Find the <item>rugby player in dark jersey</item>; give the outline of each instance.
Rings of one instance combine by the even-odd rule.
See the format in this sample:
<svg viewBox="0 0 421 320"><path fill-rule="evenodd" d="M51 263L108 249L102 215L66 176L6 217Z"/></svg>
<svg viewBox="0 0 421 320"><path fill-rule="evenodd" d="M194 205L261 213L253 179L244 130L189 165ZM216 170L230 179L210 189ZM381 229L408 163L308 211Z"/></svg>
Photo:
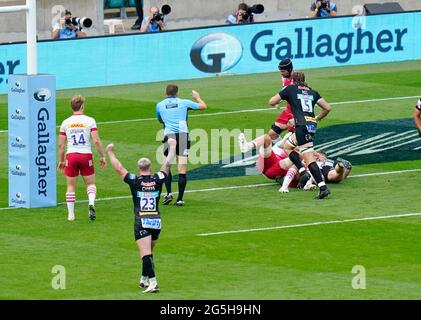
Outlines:
<svg viewBox="0 0 421 320"><path fill-rule="evenodd" d="M305 81L305 76L303 72L296 70L293 74L293 83L283 89L269 100L269 104L274 106L282 100L286 101L291 105L291 109L294 116L295 129L295 133L290 136L285 144L284 149L289 155L290 159L298 169L300 174L300 181L298 187L303 188L311 177L303 165L300 158L300 154L294 150L297 146L303 158L320 189L319 193L315 199L322 199L326 197L330 194L314 156L313 141L317 126L317 122L324 118L330 112L331 108L329 104L320 96L318 92L310 88ZM316 104L323 109L319 115L315 116L314 112L314 108Z"/></svg>
<svg viewBox="0 0 421 320"><path fill-rule="evenodd" d="M158 240L162 225L159 209L159 203L162 187L170 169L170 165L175 157L175 153L176 141L171 138L168 140L169 148L169 154L158 173L152 175L152 170L151 161L146 158L139 159L137 163L139 170L139 176L133 173L129 173L122 165L113 152L114 144L109 144L106 149L110 159L110 163L120 176L129 186L132 194L134 207L134 237L139 249L142 260L142 274L139 286L145 288L144 293L151 293L159 291L159 287L157 281L154 269L153 254L153 249Z"/></svg>
<svg viewBox="0 0 421 320"><path fill-rule="evenodd" d="M341 182L347 178L352 169L352 164L348 161L344 159L339 157L335 160L329 158L325 152L321 150L316 150L314 154L316 159L316 162L321 170L321 171L326 182L335 183Z"/></svg>

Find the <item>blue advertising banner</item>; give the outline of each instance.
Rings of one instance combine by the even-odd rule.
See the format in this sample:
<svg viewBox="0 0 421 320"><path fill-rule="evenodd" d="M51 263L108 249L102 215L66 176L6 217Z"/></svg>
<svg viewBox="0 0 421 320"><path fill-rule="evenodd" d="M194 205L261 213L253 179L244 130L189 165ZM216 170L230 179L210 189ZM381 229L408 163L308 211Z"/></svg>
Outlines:
<svg viewBox="0 0 421 320"><path fill-rule="evenodd" d="M91 38L76 40L47 41L39 43L39 71L57 75L57 85L58 89L137 83L206 77L223 72L231 72L237 74L268 72L276 70L278 61L288 56L293 59L297 69L399 61L421 58L421 12L407 12L381 15L299 20L234 26L225 26L157 33ZM6 92L6 79L9 74L23 73L26 67L25 44L0 45L0 92Z"/></svg>
<svg viewBox="0 0 421 320"><path fill-rule="evenodd" d="M12 75L9 79L8 118L8 139L9 171L8 175L9 189L9 206L29 208L56 206L56 111L55 76L49 75L38 75L34 76L20 75Z"/></svg>

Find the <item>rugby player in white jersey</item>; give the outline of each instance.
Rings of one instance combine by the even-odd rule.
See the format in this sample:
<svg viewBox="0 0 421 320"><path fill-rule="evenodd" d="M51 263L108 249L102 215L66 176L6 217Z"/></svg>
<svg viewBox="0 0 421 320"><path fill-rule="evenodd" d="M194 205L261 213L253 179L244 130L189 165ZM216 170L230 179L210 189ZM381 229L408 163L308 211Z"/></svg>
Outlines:
<svg viewBox="0 0 421 320"><path fill-rule="evenodd" d="M100 156L100 163L102 168L105 169L106 165L105 155L97 129L96 122L93 118L84 115L84 107L85 99L79 95L72 98L71 103L71 107L73 111L73 115L63 121L60 127L59 140L59 160L58 169L65 174L67 182L66 200L68 211L68 220L72 222L75 218L74 209L76 196L75 195L78 175L81 174L87 188L89 215L89 219L92 221L96 219L95 206L96 191L94 167L90 139L91 138ZM66 140L67 142L67 153L66 150Z"/></svg>

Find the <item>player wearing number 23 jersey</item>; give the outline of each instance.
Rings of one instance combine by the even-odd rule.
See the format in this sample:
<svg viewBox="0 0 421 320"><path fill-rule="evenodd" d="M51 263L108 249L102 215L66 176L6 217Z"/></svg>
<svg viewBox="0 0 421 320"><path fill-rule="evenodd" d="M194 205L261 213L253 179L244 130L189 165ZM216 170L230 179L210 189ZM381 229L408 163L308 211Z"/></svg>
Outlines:
<svg viewBox="0 0 421 320"><path fill-rule="evenodd" d="M139 286L146 289L144 293L160 291L154 270L153 249L157 242L162 226L161 218L159 210L159 202L162 186L168 174L171 163L175 159L176 140L172 137L168 139L169 147L169 154L161 168L162 169L153 175L151 161L147 158L142 158L138 160L137 164L139 171L139 175L134 174L127 171L116 157L113 144L107 145L107 151L112 166L123 180L130 188L133 200L135 221L134 222L134 234L135 240L139 248L142 259L142 273Z"/></svg>

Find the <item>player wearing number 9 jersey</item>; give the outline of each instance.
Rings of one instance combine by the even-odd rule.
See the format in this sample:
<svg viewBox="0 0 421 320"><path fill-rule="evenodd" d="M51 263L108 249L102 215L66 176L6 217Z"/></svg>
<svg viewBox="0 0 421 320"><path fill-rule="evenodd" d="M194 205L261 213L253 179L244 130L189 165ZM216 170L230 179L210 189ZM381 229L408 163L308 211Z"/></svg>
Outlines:
<svg viewBox="0 0 421 320"><path fill-rule="evenodd" d="M152 251L158 240L162 225L159 209L159 201L163 184L167 176L170 169L170 165L175 158L177 141L170 137L167 142L169 146L167 158L158 173L152 175L152 170L151 161L146 158L139 159L137 163L139 174L130 173L125 169L117 158L114 153L114 145L110 144L106 149L109 156L111 165L130 188L133 200L134 210L134 237L139 249L142 260L142 274L139 287L146 288L143 293L152 292L157 292L159 289L154 269L154 265Z"/></svg>
<svg viewBox="0 0 421 320"><path fill-rule="evenodd" d="M71 103L71 107L73 111L73 115L63 121L60 127L59 142L59 160L58 169L65 174L67 181L66 201L68 210L68 220L72 222L75 218L74 211L75 195L77 182L77 178L80 172L86 185L89 202L89 217L92 222L96 217L95 209L96 187L93 159L90 140L91 138L100 156L101 167L105 169L106 163L105 156L98 132L95 120L92 118L84 115L84 105L85 101L83 97L79 95L72 98ZM67 152L65 156L66 142L67 140Z"/></svg>

